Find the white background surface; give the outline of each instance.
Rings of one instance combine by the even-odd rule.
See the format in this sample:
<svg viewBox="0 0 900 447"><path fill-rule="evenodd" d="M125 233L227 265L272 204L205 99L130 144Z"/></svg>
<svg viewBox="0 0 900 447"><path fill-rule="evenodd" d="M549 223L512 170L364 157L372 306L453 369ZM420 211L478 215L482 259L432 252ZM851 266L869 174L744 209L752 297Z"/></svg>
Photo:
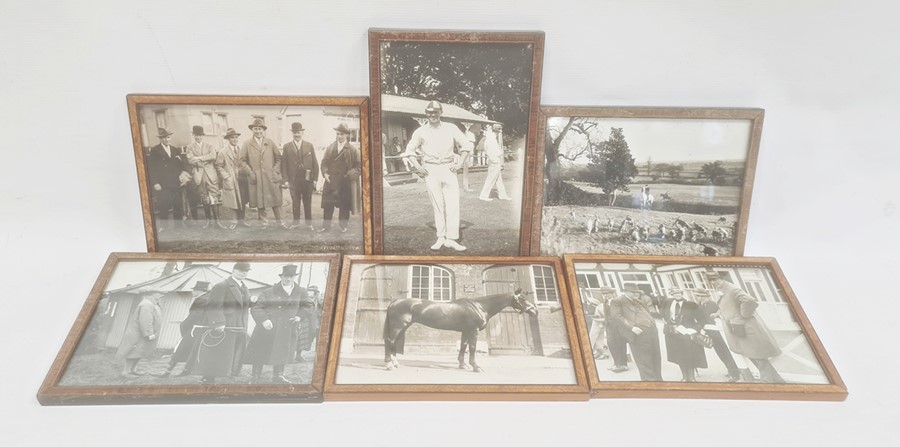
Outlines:
<svg viewBox="0 0 900 447"><path fill-rule="evenodd" d="M0 443L4 445L257 445L276 441L294 446L339 440L339 445L728 445L893 445L897 434L898 392L898 238L900 58L896 1L569 1L267 2L116 1L60 2L5 0L0 5L0 129L3 140L0 168L0 268L5 300L0 376ZM287 95L368 95L367 27L542 30L546 32L542 103L549 105L629 105L762 107L766 113L745 254L776 257L851 391L844 403L681 400L600 400L578 403L331 403L320 405L41 407L33 397L110 251L145 251L140 205L125 100L126 93L282 94Z"/></svg>

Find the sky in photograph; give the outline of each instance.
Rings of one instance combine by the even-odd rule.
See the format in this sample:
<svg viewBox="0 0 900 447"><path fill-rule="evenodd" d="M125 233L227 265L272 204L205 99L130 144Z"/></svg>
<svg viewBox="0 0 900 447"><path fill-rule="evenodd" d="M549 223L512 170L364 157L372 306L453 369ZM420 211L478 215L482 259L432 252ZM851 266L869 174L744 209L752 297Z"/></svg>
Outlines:
<svg viewBox="0 0 900 447"><path fill-rule="evenodd" d="M637 164L645 162L649 156L655 162L730 160L746 160L751 128L751 120L683 119L617 119L595 118L600 124L602 130L601 139L606 140L609 136L610 128L622 128L631 153ZM559 128L565 125L568 118L555 117L550 119L549 125ZM578 161L586 164L588 159L584 158Z"/></svg>
<svg viewBox="0 0 900 447"><path fill-rule="evenodd" d="M113 290L147 281L158 277L164 268L165 262L149 261L121 261L118 265L108 281L106 290ZM307 288L307 281L311 279L309 284L318 286L320 291L325 290L327 280L328 262L310 262L305 263L294 263L302 266L301 271L302 275L299 280L299 285ZM280 281L279 275L286 262L251 262L251 269L247 277L270 285ZM230 273L235 262L195 262L195 264L214 264ZM180 271L183 267L183 262L177 264ZM308 274L312 266L312 275Z"/></svg>

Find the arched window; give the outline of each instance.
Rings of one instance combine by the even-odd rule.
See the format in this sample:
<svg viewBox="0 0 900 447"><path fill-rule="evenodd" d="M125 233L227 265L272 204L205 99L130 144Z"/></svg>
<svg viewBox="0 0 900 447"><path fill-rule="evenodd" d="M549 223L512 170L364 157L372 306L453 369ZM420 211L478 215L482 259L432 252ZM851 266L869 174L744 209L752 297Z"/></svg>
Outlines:
<svg viewBox="0 0 900 447"><path fill-rule="evenodd" d="M453 288L454 284L453 277L453 272L443 267L426 265L411 265L409 277L410 278L409 293L409 298L437 301L450 301L454 298Z"/></svg>

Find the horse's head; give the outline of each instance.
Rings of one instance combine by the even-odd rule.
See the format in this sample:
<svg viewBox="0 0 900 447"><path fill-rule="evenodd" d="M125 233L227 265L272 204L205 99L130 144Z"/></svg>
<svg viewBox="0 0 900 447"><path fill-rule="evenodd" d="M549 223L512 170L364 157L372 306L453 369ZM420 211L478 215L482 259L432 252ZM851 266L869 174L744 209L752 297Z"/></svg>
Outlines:
<svg viewBox="0 0 900 447"><path fill-rule="evenodd" d="M513 294L513 298L512 307L520 313L527 313L530 315L537 315L537 310L535 306L529 301L525 298L525 292L521 288L517 288Z"/></svg>

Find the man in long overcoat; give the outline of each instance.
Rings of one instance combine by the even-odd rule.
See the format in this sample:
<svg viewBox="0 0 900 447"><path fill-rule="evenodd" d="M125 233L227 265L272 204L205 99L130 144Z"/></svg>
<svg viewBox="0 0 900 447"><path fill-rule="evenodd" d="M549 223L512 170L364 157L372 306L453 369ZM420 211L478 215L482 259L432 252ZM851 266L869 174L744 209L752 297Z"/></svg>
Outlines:
<svg viewBox="0 0 900 447"><path fill-rule="evenodd" d="M300 228L301 204L304 218L304 226L313 231L311 212L311 204L312 194L319 175L319 166L313 145L309 142L302 139L304 130L302 123L296 122L292 124L293 141L286 143L283 147L281 168L283 180L288 184L292 201L293 224L291 228Z"/></svg>
<svg viewBox="0 0 900 447"><path fill-rule="evenodd" d="M250 207L257 207L259 218L262 222L262 228L265 229L269 227L267 208L272 208L276 224L285 228L290 226L282 223L281 216L282 193L281 188L282 183L281 172L281 155L276 144L270 139L265 137L265 131L267 127L262 119L256 119L249 126L254 136L243 144L240 157L243 162L248 165L251 171L248 181L249 185L249 199Z"/></svg>
<svg viewBox="0 0 900 447"><path fill-rule="evenodd" d="M783 383L784 380L773 366L769 359L780 355L782 352L775 339L765 323L760 319L756 310L759 304L757 300L742 290L722 278L718 272L708 271L706 276L710 284L715 288L718 295L719 314L723 321L722 331L731 351L750 359L758 369L760 373L760 381L768 383ZM747 378L748 374L744 371L741 378Z"/></svg>
<svg viewBox="0 0 900 447"><path fill-rule="evenodd" d="M251 383L259 383L263 365L273 365L273 383L282 384L291 384L284 376L285 364L293 360L297 341L297 326L302 317L298 316L301 305L312 305L305 290L294 281L298 274L298 265L285 265L280 275L281 281L265 291L251 307L251 314L256 324L250 340L244 362L252 365L252 374Z"/></svg>
<svg viewBox="0 0 900 447"><path fill-rule="evenodd" d="M183 186L179 177L186 167L185 157L181 148L170 145L170 139L173 133L163 128L158 128L158 134L159 144L151 148L147 157L147 169L154 205L154 213L156 217L157 229L161 229L160 224L171 215L174 223L183 224Z"/></svg>
<svg viewBox="0 0 900 447"><path fill-rule="evenodd" d="M325 180L322 192L322 207L324 211L323 227L318 231L323 232L331 230L332 221L335 207L339 208L339 224L341 232L347 232L349 228L349 217L355 202L354 185L358 186L358 181L361 171L360 155L358 150L350 144L349 139L350 129L343 123L334 129L336 133L336 141L327 147L321 163L321 170Z"/></svg>
<svg viewBox="0 0 900 447"><path fill-rule="evenodd" d="M630 346L636 364L642 381L662 381L661 370L661 356L658 332L655 321L650 312L648 304L644 298L642 291L635 284L625 284L623 288L625 296L614 298L610 303L610 315L620 333Z"/></svg>
<svg viewBox="0 0 900 447"><path fill-rule="evenodd" d="M230 375L236 376L240 374L244 352L247 345L248 312L250 305L249 291L244 282L250 269L250 264L246 262L236 262L230 277L214 285L210 291L203 323L195 334L195 347L192 353L194 365L192 372L202 376L201 384L213 384L215 378Z"/></svg>
<svg viewBox="0 0 900 447"><path fill-rule="evenodd" d="M699 333L702 328L701 317L698 304L685 299L683 289L669 289L670 298L664 301L660 308L664 323L664 337L668 361L679 365L682 375L682 382L695 382L695 368L708 368L704 347L692 341L691 336Z"/></svg>
<svg viewBox="0 0 900 447"><path fill-rule="evenodd" d="M226 207L234 211L235 218L228 228L234 230L238 225L249 227L245 220L245 208L249 194L249 187L248 180L250 173L250 168L240 158L241 149L238 143L238 137L242 134L237 132L232 128L228 128L224 137L227 143L223 149L218 152L215 165L221 182L222 202Z"/></svg>
<svg viewBox="0 0 900 447"><path fill-rule="evenodd" d="M125 361L121 375L127 378L144 374L135 370L140 359L148 357L154 352L162 326L161 310L158 300L164 293L152 291L144 295L135 310L129 318L122 341L117 350L117 356Z"/></svg>

